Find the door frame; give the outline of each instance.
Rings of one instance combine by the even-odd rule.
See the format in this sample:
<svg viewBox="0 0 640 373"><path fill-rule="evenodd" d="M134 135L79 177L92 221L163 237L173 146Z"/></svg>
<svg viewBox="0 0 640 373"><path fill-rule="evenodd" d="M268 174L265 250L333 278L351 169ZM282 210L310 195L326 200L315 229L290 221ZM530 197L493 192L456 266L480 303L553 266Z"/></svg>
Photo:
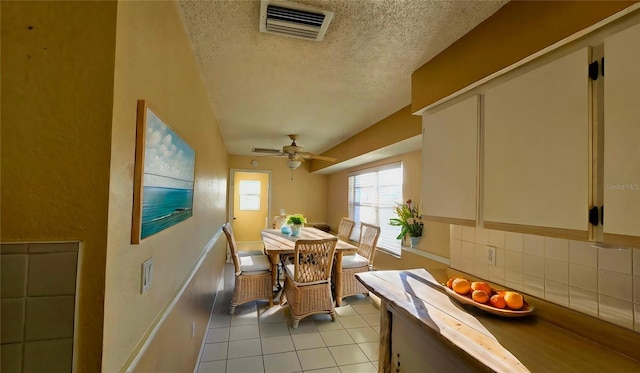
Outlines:
<svg viewBox="0 0 640 373"><path fill-rule="evenodd" d="M268 200L267 215L267 225L270 220L271 215L272 179L272 171L268 170L243 169L237 168L231 168L230 171L229 181L228 200L228 221L233 225L234 211L235 175L236 172L259 173L264 173L268 174L268 189L267 196Z"/></svg>

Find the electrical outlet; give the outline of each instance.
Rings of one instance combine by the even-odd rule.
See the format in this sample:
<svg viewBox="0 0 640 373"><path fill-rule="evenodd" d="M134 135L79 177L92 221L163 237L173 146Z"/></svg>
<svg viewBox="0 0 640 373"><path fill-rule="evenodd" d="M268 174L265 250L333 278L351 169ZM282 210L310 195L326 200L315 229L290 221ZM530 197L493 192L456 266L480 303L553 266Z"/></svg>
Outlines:
<svg viewBox="0 0 640 373"><path fill-rule="evenodd" d="M141 293L145 293L151 286L152 282L153 270L153 256L142 263L142 268Z"/></svg>
<svg viewBox="0 0 640 373"><path fill-rule="evenodd" d="M487 254L486 258L487 264L489 264L495 266L496 264L496 247L486 246L487 250Z"/></svg>

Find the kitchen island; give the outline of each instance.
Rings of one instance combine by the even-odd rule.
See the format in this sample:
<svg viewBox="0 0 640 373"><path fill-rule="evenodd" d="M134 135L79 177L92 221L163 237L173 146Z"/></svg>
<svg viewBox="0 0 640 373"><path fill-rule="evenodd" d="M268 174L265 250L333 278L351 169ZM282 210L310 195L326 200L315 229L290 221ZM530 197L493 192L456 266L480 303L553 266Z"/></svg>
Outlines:
<svg viewBox="0 0 640 373"><path fill-rule="evenodd" d="M506 318L490 314L469 305L463 305L448 296L441 285L451 273L444 270L428 272L425 268L393 271L374 271L357 275L364 286L381 299L381 311L379 372L443 372L447 371L546 372L640 372L640 361L637 350L640 340L640 335L572 311L527 297L527 301L535 306L534 314L518 318ZM576 334L577 329L587 329L583 335ZM594 340L598 335L604 339ZM559 324L567 324L565 329Z"/></svg>

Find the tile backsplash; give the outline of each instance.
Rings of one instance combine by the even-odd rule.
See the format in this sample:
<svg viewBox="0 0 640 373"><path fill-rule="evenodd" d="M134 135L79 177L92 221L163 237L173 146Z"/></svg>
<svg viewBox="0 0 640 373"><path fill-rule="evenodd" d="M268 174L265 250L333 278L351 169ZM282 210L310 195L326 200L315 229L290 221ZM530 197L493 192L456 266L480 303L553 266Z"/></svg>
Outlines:
<svg viewBox="0 0 640 373"><path fill-rule="evenodd" d="M626 328L640 332L640 249L622 248L592 248L591 243L571 240L461 226L451 225L450 232L450 263L451 267L498 284L520 291L607 321ZM495 247L496 255L496 266L486 263L487 246Z"/></svg>
<svg viewBox="0 0 640 373"><path fill-rule="evenodd" d="M0 371L4 373L57 372L68 373L72 371L76 283L80 242L48 242L46 243L0 243L1 322L0 353Z"/></svg>

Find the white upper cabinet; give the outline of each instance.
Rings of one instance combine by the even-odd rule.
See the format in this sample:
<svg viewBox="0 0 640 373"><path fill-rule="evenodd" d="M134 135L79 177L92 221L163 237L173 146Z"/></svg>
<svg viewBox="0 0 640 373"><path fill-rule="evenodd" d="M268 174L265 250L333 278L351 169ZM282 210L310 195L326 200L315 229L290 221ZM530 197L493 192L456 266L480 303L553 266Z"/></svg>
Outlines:
<svg viewBox="0 0 640 373"><path fill-rule="evenodd" d="M433 109L423 114L423 186L422 190L423 212L427 220L448 222L456 224L476 226L477 167L479 112L480 97L476 95L442 109Z"/></svg>
<svg viewBox="0 0 640 373"><path fill-rule="evenodd" d="M588 239L588 208L590 188L589 164L590 160L590 84L588 74L591 50L584 48L518 76L487 90L484 100L484 161L482 166L483 178L483 208L481 212L485 228L511 230L579 239Z"/></svg>
<svg viewBox="0 0 640 373"><path fill-rule="evenodd" d="M619 244L629 244L640 248L640 25L635 25L605 39L604 116L604 222L603 226L604 241Z"/></svg>

